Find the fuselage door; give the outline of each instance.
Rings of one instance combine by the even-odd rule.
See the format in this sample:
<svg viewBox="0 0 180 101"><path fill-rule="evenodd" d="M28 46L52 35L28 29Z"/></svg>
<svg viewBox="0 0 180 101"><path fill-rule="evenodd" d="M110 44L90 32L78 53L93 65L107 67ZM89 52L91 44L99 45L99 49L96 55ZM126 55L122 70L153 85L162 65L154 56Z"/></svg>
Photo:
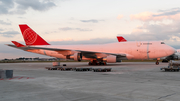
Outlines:
<svg viewBox="0 0 180 101"><path fill-rule="evenodd" d="M141 42L136 42L137 46L139 47L143 44Z"/></svg>
<svg viewBox="0 0 180 101"><path fill-rule="evenodd" d="M141 47L138 47L139 55L140 55L140 59L148 59L147 54L147 45L142 45L141 43Z"/></svg>

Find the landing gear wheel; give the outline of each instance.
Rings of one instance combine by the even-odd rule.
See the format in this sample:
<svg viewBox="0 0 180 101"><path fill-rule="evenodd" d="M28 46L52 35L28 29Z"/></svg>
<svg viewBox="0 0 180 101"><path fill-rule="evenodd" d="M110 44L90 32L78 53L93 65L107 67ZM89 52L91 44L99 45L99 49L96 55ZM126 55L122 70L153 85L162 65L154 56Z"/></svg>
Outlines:
<svg viewBox="0 0 180 101"><path fill-rule="evenodd" d="M89 62L88 65L106 65L108 63L104 62L92 61L93 62Z"/></svg>
<svg viewBox="0 0 180 101"><path fill-rule="evenodd" d="M157 60L155 64L158 65L159 65L159 62Z"/></svg>
<svg viewBox="0 0 180 101"><path fill-rule="evenodd" d="M92 65L91 61L90 63L89 61L89 65Z"/></svg>
<svg viewBox="0 0 180 101"><path fill-rule="evenodd" d="M103 62L99 62L100 65L103 65Z"/></svg>

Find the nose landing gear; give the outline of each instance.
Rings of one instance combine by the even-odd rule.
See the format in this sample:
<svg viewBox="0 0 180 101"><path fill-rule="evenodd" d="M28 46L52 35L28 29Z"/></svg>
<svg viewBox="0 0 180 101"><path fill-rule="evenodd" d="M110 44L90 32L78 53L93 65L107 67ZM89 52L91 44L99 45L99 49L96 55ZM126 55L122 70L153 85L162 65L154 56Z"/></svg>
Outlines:
<svg viewBox="0 0 180 101"><path fill-rule="evenodd" d="M155 64L158 65L159 65L159 62L160 58L157 58L157 60Z"/></svg>
<svg viewBox="0 0 180 101"><path fill-rule="evenodd" d="M155 64L158 65L159 65L159 61L157 60Z"/></svg>

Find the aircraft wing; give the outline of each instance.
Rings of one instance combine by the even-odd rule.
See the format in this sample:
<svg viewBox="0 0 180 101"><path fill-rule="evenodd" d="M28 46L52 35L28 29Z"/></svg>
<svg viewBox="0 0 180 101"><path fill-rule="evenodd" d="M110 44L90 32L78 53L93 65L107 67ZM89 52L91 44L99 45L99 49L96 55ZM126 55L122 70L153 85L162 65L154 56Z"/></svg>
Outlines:
<svg viewBox="0 0 180 101"><path fill-rule="evenodd" d="M122 53L118 54L111 53L97 52L91 51L77 50L64 49L54 48L39 47L26 46L24 47L18 47L14 45L8 44L7 43L8 46L20 49L25 51L32 50L40 49L43 50L48 50L57 52L61 54L66 55L70 53L76 52L83 53L81 54L87 58L100 58L105 57L109 55L113 55L119 57L126 57L127 54Z"/></svg>

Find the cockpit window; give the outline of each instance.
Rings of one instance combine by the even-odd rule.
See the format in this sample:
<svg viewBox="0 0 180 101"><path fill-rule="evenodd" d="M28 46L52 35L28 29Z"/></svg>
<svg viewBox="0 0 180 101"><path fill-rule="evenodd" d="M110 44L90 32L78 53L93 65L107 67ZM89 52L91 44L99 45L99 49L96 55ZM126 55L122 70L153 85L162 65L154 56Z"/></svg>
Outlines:
<svg viewBox="0 0 180 101"><path fill-rule="evenodd" d="M166 44L163 42L161 42L161 44Z"/></svg>

